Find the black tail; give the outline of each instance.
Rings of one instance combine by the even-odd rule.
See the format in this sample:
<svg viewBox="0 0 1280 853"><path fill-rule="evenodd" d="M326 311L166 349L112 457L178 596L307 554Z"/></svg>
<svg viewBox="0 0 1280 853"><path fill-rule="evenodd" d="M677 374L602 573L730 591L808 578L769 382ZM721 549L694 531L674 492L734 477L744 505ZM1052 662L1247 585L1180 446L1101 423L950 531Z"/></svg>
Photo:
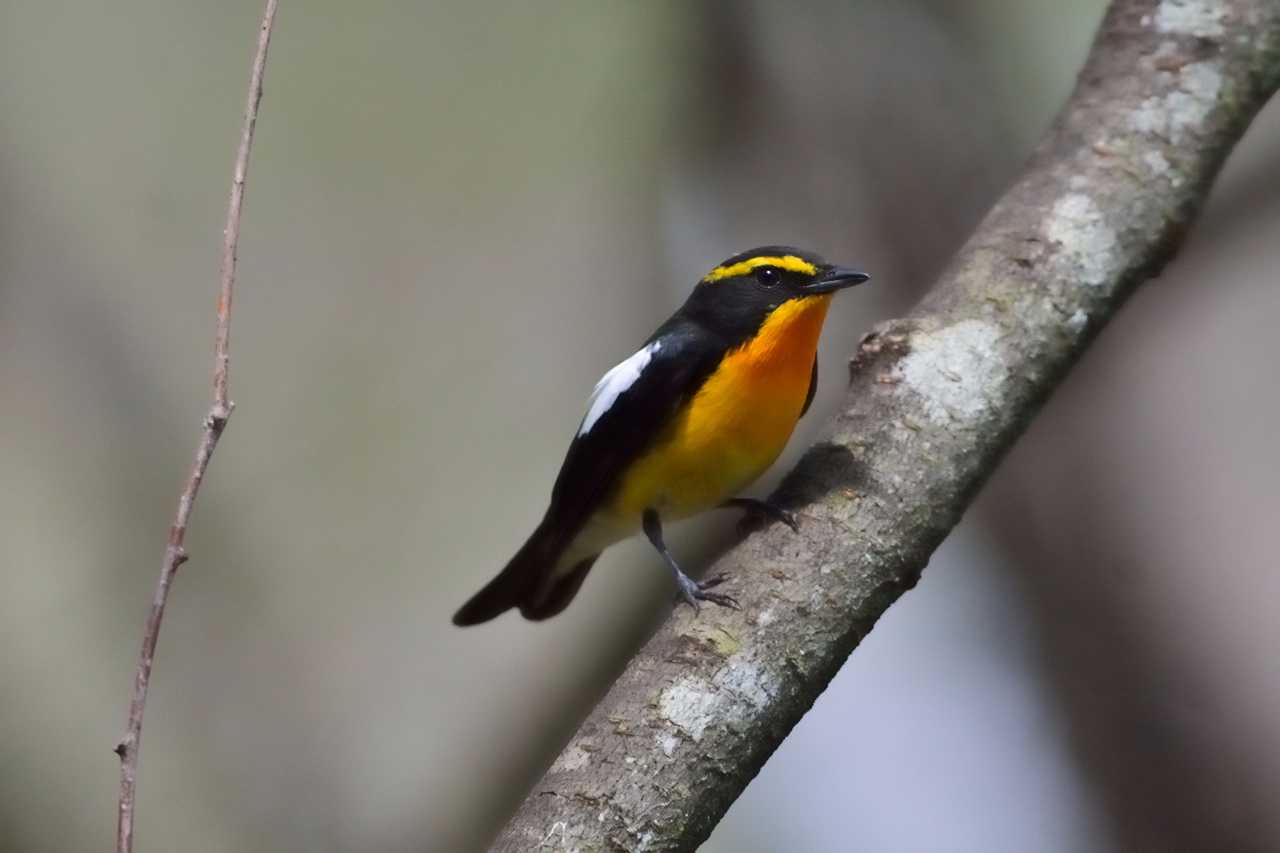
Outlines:
<svg viewBox="0 0 1280 853"><path fill-rule="evenodd" d="M518 607L525 618L536 620L548 618L563 610L576 593L595 559L591 557L580 562L566 574L553 578L554 570L563 550L562 538L549 529L544 521L502 571L455 613L452 620L455 625L468 626L489 621L509 609Z"/></svg>
<svg viewBox="0 0 1280 853"><path fill-rule="evenodd" d="M544 620L561 612L572 601L599 555L598 554L585 559L574 565L568 573L555 579L547 589L540 590L520 605L521 614L527 619L537 621Z"/></svg>

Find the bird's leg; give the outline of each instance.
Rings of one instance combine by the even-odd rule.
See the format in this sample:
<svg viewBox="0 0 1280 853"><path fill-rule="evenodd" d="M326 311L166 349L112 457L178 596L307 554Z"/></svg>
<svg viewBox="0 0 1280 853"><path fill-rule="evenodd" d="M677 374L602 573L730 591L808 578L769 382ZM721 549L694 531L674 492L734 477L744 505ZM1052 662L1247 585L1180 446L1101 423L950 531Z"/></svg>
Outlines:
<svg viewBox="0 0 1280 853"><path fill-rule="evenodd" d="M799 532L798 523L794 515L764 500L746 497L735 497L727 500L720 504L720 508L736 508L746 510L748 519L752 516L763 517L786 524L795 532Z"/></svg>
<svg viewBox="0 0 1280 853"><path fill-rule="evenodd" d="M664 541L660 519L656 511L652 509L646 509L642 516L642 526L646 536L663 558L673 573L679 589L676 602L682 601L688 604L697 612L700 608L699 601L708 601L715 604L740 610L739 602L730 595L707 591L724 582L726 576L718 575L701 582L695 581L685 574L669 551Z"/></svg>

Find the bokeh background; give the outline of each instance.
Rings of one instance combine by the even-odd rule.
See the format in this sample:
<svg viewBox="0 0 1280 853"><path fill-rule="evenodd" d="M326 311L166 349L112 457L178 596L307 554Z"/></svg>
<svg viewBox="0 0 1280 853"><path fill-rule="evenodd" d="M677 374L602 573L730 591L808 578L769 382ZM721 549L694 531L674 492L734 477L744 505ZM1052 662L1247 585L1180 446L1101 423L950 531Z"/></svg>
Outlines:
<svg viewBox="0 0 1280 853"><path fill-rule="evenodd" d="M283 3L271 56L244 223L230 385L238 408L202 494L161 641L141 756L138 851L462 851L483 849L647 631L668 612L669 579L643 545L614 548L566 615L536 627L511 618L463 632L448 625L452 610L505 562L537 520L590 386L670 312L709 264L752 244L789 241L873 271L875 284L839 299L824 340L820 396L789 453L810 441L839 400L845 359L865 329L913 303L1015 172L1067 93L1104 7L1100 0L813 2ZM1280 570L1277 566L1280 262L1280 110L1268 111L1238 149L1184 255L1134 299L1049 404L913 591L892 609L704 846L705 851L1272 851L1280 848ZM206 409L220 228L259 6L255 1L80 4L15 0L0 8L0 849L53 852L108 849L114 824L117 758L137 647L172 508ZM675 546L691 565L712 555L733 519L713 517L681 528Z"/></svg>

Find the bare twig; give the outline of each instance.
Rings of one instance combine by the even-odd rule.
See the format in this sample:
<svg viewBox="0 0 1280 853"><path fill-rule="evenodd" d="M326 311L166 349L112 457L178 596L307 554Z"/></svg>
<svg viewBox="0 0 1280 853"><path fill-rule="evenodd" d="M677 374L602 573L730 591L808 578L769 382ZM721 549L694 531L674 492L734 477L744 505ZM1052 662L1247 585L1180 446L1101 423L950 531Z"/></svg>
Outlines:
<svg viewBox="0 0 1280 853"><path fill-rule="evenodd" d="M263 93L263 76L278 0L267 0L262 19L251 76L241 135L235 163L224 235L221 279L216 316L215 361L213 375L213 402L204 422L193 465L181 495L169 533L161 570L146 623L136 670L126 732L114 749L121 761L116 844L116 853L129 853L133 846L137 765L143 718L159 631L171 585L178 569L187 559L184 540L195 500L212 456L234 407L228 396L229 348L230 321L236 275L237 250L243 197L259 104Z"/></svg>
<svg viewBox="0 0 1280 853"><path fill-rule="evenodd" d="M864 340L852 365L850 393L824 441L808 451L774 497L803 518L801 536L778 524L742 540L711 569L734 576L743 612L719 609L677 613L639 652L495 842L497 851L524 851L553 836L562 850L695 850L888 606L916 583L927 560L1037 409L1137 285L1156 274L1176 251L1229 151L1280 83L1280 5L1273 0L1113 0L1074 92L1023 174L994 207L933 290L902 320L888 322Z"/></svg>

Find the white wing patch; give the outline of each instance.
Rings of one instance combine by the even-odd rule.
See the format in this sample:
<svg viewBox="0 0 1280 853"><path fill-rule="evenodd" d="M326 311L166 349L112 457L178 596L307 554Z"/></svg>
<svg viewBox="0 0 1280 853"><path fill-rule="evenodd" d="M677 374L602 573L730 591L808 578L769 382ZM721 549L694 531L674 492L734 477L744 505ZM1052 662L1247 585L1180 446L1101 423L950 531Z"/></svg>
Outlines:
<svg viewBox="0 0 1280 853"><path fill-rule="evenodd" d="M610 409L620 395L633 385L638 379L654 354L660 349L660 342L655 341L612 368L597 383L588 401L588 409L578 433L580 436L588 433L599 419Z"/></svg>

